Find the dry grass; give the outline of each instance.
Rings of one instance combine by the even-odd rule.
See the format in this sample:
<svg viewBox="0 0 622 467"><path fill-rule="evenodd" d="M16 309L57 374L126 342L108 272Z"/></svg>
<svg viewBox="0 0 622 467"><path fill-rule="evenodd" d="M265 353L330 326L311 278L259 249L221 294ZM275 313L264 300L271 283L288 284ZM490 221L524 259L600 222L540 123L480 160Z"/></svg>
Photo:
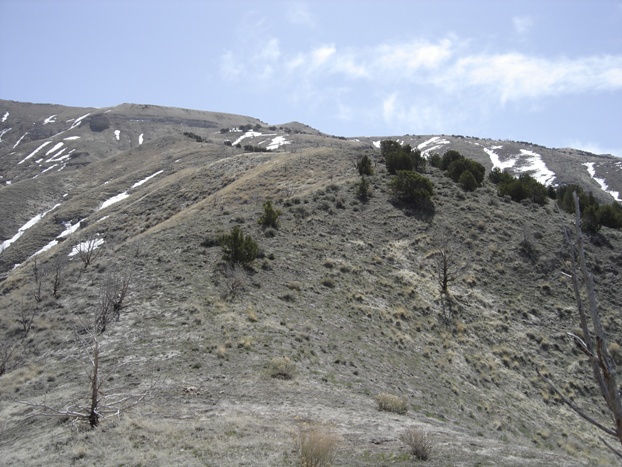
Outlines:
<svg viewBox="0 0 622 467"><path fill-rule="evenodd" d="M405 414L408 410L408 404L406 399L389 393L381 393L376 396L376 401L377 401L379 410L391 412L401 414Z"/></svg>
<svg viewBox="0 0 622 467"><path fill-rule="evenodd" d="M296 367L294 362L287 357L276 357L272 359L270 366L270 374L273 378L286 379L288 380L294 377Z"/></svg>
<svg viewBox="0 0 622 467"><path fill-rule="evenodd" d="M432 441L426 431L417 427L409 427L402 435L400 439L409 449L410 454L414 456L417 459L423 461L430 459L434 446Z"/></svg>
<svg viewBox="0 0 622 467"><path fill-rule="evenodd" d="M300 465L303 467L322 467L332 465L338 449L339 439L337 435L323 428L318 427L307 431L301 431L298 436L297 443L297 448L300 458Z"/></svg>

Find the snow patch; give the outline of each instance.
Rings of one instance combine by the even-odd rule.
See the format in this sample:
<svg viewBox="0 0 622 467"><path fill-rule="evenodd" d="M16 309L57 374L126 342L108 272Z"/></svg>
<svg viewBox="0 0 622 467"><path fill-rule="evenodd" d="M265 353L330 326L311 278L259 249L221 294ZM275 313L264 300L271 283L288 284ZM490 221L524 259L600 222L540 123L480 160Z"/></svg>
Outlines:
<svg viewBox="0 0 622 467"><path fill-rule="evenodd" d="M83 242L79 243L78 245L74 246L72 250L68 255L70 257L77 255L82 252L86 252L90 250L94 250L103 245L104 241L102 238L95 238L97 239L90 240Z"/></svg>
<svg viewBox="0 0 622 467"><path fill-rule="evenodd" d="M73 225L69 222L62 224L65 226L65 230L54 239L38 251L31 256L31 258L40 254L52 248L58 244L59 240L70 235L76 231L80 227L81 223L85 219L82 219Z"/></svg>
<svg viewBox="0 0 622 467"><path fill-rule="evenodd" d="M374 141L373 140L372 145L378 149L380 149L381 145L381 141L379 139L378 141Z"/></svg>
<svg viewBox="0 0 622 467"><path fill-rule="evenodd" d="M115 130L114 133L117 141L121 140L120 139L120 130Z"/></svg>
<svg viewBox="0 0 622 467"><path fill-rule="evenodd" d="M143 143L143 137L145 135L141 133L139 136L139 143L137 144L142 145Z"/></svg>
<svg viewBox="0 0 622 467"><path fill-rule="evenodd" d="M12 149L14 149L19 145L22 140L28 133L27 131L23 136L19 138L19 139L14 145Z"/></svg>
<svg viewBox="0 0 622 467"><path fill-rule="evenodd" d="M24 162L34 156L35 154L48 145L52 143L52 141L47 141L42 144L30 154L18 163L18 165L22 164Z"/></svg>
<svg viewBox="0 0 622 467"><path fill-rule="evenodd" d="M417 147L422 153L422 157L428 157L431 152L443 146L443 145L450 144L450 141L446 140L439 136L435 136L424 142L418 145ZM426 146L434 145L427 149L423 149L426 147Z"/></svg>
<svg viewBox="0 0 622 467"><path fill-rule="evenodd" d="M72 136L64 138L65 142L66 141L76 140L82 138L79 136Z"/></svg>
<svg viewBox="0 0 622 467"><path fill-rule="evenodd" d="M2 140L2 138L4 135L5 134L13 128L7 128L0 131L0 143Z"/></svg>
<svg viewBox="0 0 622 467"><path fill-rule="evenodd" d="M284 136L278 136L272 139L272 141L267 147L268 150L274 150L283 145L290 144L292 143L290 141L286 141Z"/></svg>
<svg viewBox="0 0 622 467"><path fill-rule="evenodd" d="M56 123L56 117L57 115L55 114L45 119L43 123L45 125L51 123Z"/></svg>
<svg viewBox="0 0 622 467"><path fill-rule="evenodd" d="M52 153L55 152L63 146L64 144L63 142L59 142L51 149L46 152L46 156L48 156Z"/></svg>
<svg viewBox="0 0 622 467"><path fill-rule="evenodd" d="M4 241L0 246L0 252L2 252L21 237L25 232L27 230L32 227L40 221L44 217L50 212L60 206L60 202L47 211L44 212L35 216L23 225L13 237L9 239Z"/></svg>
<svg viewBox="0 0 622 467"><path fill-rule="evenodd" d="M59 162L63 160L70 158L70 154L63 156L62 155L65 151L67 148L65 147L59 152L55 155L49 159L45 161L46 163L55 162Z"/></svg>
<svg viewBox="0 0 622 467"><path fill-rule="evenodd" d="M6 121L9 116L9 112L7 111L4 115L1 121L2 123L6 122Z"/></svg>
<svg viewBox="0 0 622 467"><path fill-rule="evenodd" d="M620 193L616 191L610 191L605 179L596 177L595 168L594 169L595 162L587 162L582 164L586 167L591 178L599 184L602 190L606 192L612 196L614 200L618 202L622 201L620 197Z"/></svg>
<svg viewBox="0 0 622 467"><path fill-rule="evenodd" d="M493 151L503 148L503 146L493 146L489 148L484 148L484 150L489 156L494 168L499 168L500 170L511 169L515 172L522 173L528 173L536 180L544 185L549 185L556 179L556 174L547 167L540 154L524 149L520 149L520 154L508 157L506 160L502 161L499 155Z"/></svg>
<svg viewBox="0 0 622 467"><path fill-rule="evenodd" d="M262 133L250 130L245 133L241 136L234 142L233 141L232 145L235 146L240 143L243 139L247 138L251 138L262 135Z"/></svg>
<svg viewBox="0 0 622 467"><path fill-rule="evenodd" d="M80 117L75 120L70 128L70 130L80 125L82 120L90 115L90 112ZM70 121L69 119L68 121Z"/></svg>
<svg viewBox="0 0 622 467"><path fill-rule="evenodd" d="M138 187L145 183L152 178L164 172L164 170L161 170L153 174L138 182L134 183L130 189L133 189Z"/></svg>
<svg viewBox="0 0 622 467"><path fill-rule="evenodd" d="M125 191L103 202L99 210L101 210L126 198L130 195Z"/></svg>

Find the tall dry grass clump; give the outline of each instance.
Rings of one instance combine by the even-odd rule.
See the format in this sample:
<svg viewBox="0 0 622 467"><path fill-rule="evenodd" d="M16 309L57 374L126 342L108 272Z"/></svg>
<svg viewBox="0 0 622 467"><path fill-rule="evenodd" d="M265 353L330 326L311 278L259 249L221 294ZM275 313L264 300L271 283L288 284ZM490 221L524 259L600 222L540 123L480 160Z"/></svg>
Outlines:
<svg viewBox="0 0 622 467"><path fill-rule="evenodd" d="M381 393L376 396L376 401L377 401L379 410L391 412L400 414L404 414L407 412L408 408L407 400L399 396L388 393Z"/></svg>
<svg viewBox="0 0 622 467"><path fill-rule="evenodd" d="M298 436L297 443L297 449L299 453L302 467L322 467L332 465L337 452L339 439L336 434L321 428L314 428L307 431L301 431Z"/></svg>
<svg viewBox="0 0 622 467"><path fill-rule="evenodd" d="M424 461L429 459L433 450L433 443L426 431L417 427L410 427L401 437L402 442L408 446L410 454L414 456L416 459Z"/></svg>

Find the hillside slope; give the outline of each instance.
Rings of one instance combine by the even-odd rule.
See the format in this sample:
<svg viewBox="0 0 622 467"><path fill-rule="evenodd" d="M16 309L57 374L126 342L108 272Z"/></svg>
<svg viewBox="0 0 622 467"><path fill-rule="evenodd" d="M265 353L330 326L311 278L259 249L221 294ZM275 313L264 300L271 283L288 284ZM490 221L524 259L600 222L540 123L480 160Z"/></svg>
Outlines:
<svg viewBox="0 0 622 467"><path fill-rule="evenodd" d="M573 221L551 202L544 206L504 201L490 183L468 194L433 167L425 172L435 186L435 215L423 216L392 202L387 185L391 177L379 161L378 138L336 139L299 124L273 126L248 117L126 104L110 109L77 109L0 101L0 116L7 114L0 152L0 172L7 183L0 189L2 227L0 332L4 351L10 343L16 351L6 360L15 366L0 377L0 455L6 465L297 465L296 434L311 427L323 426L339 440L335 465L413 465L400 436L411 425L426 429L435 447L429 465L615 465L593 429L569 411L536 375L542 370L584 407L600 403L586 363L565 335L578 327L561 228ZM608 198L584 164L607 169L607 191L622 190L619 160L572 151L562 152L520 143L431 135L393 138L433 152L455 149L491 168L495 163L548 175L554 183L577 182ZM126 415L106 419L94 432L65 418L38 417L42 410L23 401L60 407L89 398L88 359L80 342L101 303L101 293L110 277L131 272L131 289L118 316L100 336L105 393L148 393L146 399ZM608 333L621 346L620 279L622 233L605 227L586 247ZM226 270L216 238L237 226L256 240L262 252L249 271ZM434 252L441 234L453 239L459 276L450 285L455 317L447 324L438 289ZM354 193L359 176L354 164L366 153L376 162L372 197L364 203ZM379 411L375 397L386 392L407 400L406 414ZM268 198L282 211L279 229L263 229L257 222ZM78 255L69 256L76 244L103 239L86 270ZM275 358L290 362L289 379L274 377ZM58 297L52 292L58 261L64 265ZM19 319L33 314L32 328L26 333ZM249 152L243 146L274 147L274 152ZM35 257L38 271L45 271L39 288L34 273ZM536 254L525 255L522 241L531 243ZM109 117L107 123L87 120L98 114Z"/></svg>

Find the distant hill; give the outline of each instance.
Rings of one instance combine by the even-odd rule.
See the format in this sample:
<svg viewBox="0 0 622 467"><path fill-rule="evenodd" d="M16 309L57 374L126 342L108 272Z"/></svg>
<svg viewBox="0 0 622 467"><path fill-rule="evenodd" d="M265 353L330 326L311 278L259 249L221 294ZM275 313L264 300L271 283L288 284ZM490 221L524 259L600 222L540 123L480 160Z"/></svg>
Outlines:
<svg viewBox="0 0 622 467"><path fill-rule="evenodd" d="M495 166L515 174L528 173L546 185L578 184L605 204L622 198L622 159L570 149L545 148L536 144L453 135L411 135L346 138L327 134L301 123L271 124L246 116L135 104L104 108L78 108L0 100L0 402L0 455L3 465L299 465L300 434L313 429L325 431L338 445L334 466L412 465L416 461L401 437L410 426L426 430L435 449L427 465L616 465L593 428L573 414L536 374L538 370L553 379L574 401L608 423L602 405L584 357L567 337L579 333L563 229L574 221L550 199L543 206L502 198L488 178L474 192L466 192L438 169L428 165L422 173L433 185L433 211L425 213L396 201L379 147L388 138L419 149L427 157L452 149L492 170ZM622 265L622 232L607 227L587 236L587 254L616 363L622 363L620 272ZM103 419L95 432L68 417L40 417L44 405L76 411L89 402L90 331L106 300L118 301L104 331L98 335L104 381L100 395L146 394L135 410ZM247 268L227 266L219 240L236 226L258 244L258 256ZM439 239L450 240L455 275L449 285L450 303L440 296L438 280ZM366 155L375 171L368 179L370 198L361 199L357 164ZM280 213L277 229L258 224L268 199ZM379 410L378 396L393 395L406 411ZM117 285L127 279L130 286L122 300Z"/></svg>

